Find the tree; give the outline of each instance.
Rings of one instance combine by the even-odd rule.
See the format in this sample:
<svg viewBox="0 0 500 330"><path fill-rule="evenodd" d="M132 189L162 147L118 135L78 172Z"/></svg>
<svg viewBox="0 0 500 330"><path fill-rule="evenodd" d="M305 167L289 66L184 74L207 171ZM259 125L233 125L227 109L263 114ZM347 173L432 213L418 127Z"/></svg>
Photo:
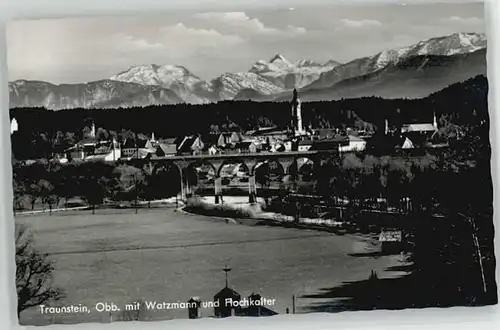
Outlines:
<svg viewBox="0 0 500 330"><path fill-rule="evenodd" d="M22 203L25 192L25 188L24 185L17 180L13 180L13 197L14 215L16 214L16 210L22 210L23 208L23 203Z"/></svg>
<svg viewBox="0 0 500 330"><path fill-rule="evenodd" d="M25 191L29 198L29 202L32 210L33 211L37 200L41 197L41 188L39 184L40 180L45 179L46 177L46 168L44 164L39 162L26 166L18 169L19 173L18 178L23 181L23 184L25 188Z"/></svg>
<svg viewBox="0 0 500 330"><path fill-rule="evenodd" d="M30 206L31 206L31 211L34 211L34 207L36 203L36 202L39 198L41 193L41 187L37 184L39 183L31 183L27 186L26 191L27 195L28 194Z"/></svg>
<svg viewBox="0 0 500 330"><path fill-rule="evenodd" d="M255 179L257 183L261 185L261 188L269 188L271 180L270 175L269 167L267 163L263 163L261 164L256 166L255 169Z"/></svg>
<svg viewBox="0 0 500 330"><path fill-rule="evenodd" d="M87 126L85 126L82 131L83 137L85 138L90 136L92 129L91 131L91 127Z"/></svg>
<svg viewBox="0 0 500 330"><path fill-rule="evenodd" d="M210 125L210 133L213 134L220 134L221 132L218 126L219 125Z"/></svg>
<svg viewBox="0 0 500 330"><path fill-rule="evenodd" d="M127 130L123 129L117 134L119 140L124 141L127 139L131 139L135 140L135 135L131 130Z"/></svg>
<svg viewBox="0 0 500 330"><path fill-rule="evenodd" d="M138 203L138 199L143 196L146 171L134 166L126 165L122 165L114 169L114 173L118 179L116 190L116 194L112 197L116 201L121 201L134 202L136 207L136 213L137 211Z"/></svg>
<svg viewBox="0 0 500 330"><path fill-rule="evenodd" d="M21 180L18 173L20 169L17 165L13 165L13 207L14 215L16 214L16 210L22 210L23 208L23 198L26 194L26 190L25 186Z"/></svg>
<svg viewBox="0 0 500 330"><path fill-rule="evenodd" d="M49 208L49 213L51 216L52 212L53 206L58 204L60 199L56 192L55 185L50 182L44 179L43 179L39 181L40 196L43 204L48 206Z"/></svg>
<svg viewBox="0 0 500 330"><path fill-rule="evenodd" d="M155 187L153 179L153 176L143 171L142 175L141 180L137 182L137 186L139 197L147 201L148 203L148 208L152 207L151 206L151 202L155 197Z"/></svg>
<svg viewBox="0 0 500 330"><path fill-rule="evenodd" d="M97 129L96 136L96 140L99 141L105 141L109 139L110 135L110 133L105 129L100 127L100 128Z"/></svg>
<svg viewBox="0 0 500 330"><path fill-rule="evenodd" d="M73 146L76 142L77 138L76 139L76 134L71 132L66 132L64 138L63 142L65 147L69 147Z"/></svg>
<svg viewBox="0 0 500 330"><path fill-rule="evenodd" d="M105 198L113 196L119 186L119 182L117 174L114 170L114 166L101 162L91 162L87 163L83 163L78 169L80 173L79 177L80 183L80 188L82 196L92 208L92 214L95 214L95 207L98 205L103 203Z"/></svg>
<svg viewBox="0 0 500 330"><path fill-rule="evenodd" d="M57 187L59 186L61 179L61 165L57 162L50 162L45 165L44 178L43 178L37 182L40 187L40 196L43 204L48 205L51 215L54 204L56 207L59 203L61 197L58 193Z"/></svg>
<svg viewBox="0 0 500 330"><path fill-rule="evenodd" d="M79 186L79 181L77 169L77 166L71 164L67 164L60 167L58 174L58 179L57 184L55 187L55 192L59 198L64 199L65 203L63 204L67 205L69 199L76 196L78 192Z"/></svg>
<svg viewBox="0 0 500 330"><path fill-rule="evenodd" d="M18 318L22 311L28 308L38 306L45 303L62 299L64 295L60 289L52 287L52 273L54 269L53 263L47 258L47 254L42 253L36 250L33 246L33 238L26 226L16 225L16 286L18 298L18 305L17 310Z"/></svg>

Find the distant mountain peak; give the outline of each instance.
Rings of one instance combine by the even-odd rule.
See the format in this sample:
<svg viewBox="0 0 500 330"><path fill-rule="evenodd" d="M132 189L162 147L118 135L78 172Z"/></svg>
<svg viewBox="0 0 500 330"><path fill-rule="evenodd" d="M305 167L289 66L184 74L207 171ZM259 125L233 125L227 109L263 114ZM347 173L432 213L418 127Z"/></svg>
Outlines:
<svg viewBox="0 0 500 330"><path fill-rule="evenodd" d="M269 61L269 63L282 62L289 64L291 63L282 55L278 53L277 52Z"/></svg>
<svg viewBox="0 0 500 330"><path fill-rule="evenodd" d="M183 75L197 77L185 67L181 65L163 64L165 65L151 64L145 64L141 65L136 65L132 66L125 70L111 77L110 79L114 80L118 77L129 74L135 74L141 71L145 72L147 71L152 72L149 74L158 74L165 73L174 74L178 76Z"/></svg>
<svg viewBox="0 0 500 330"><path fill-rule="evenodd" d="M326 66L330 66L332 67L341 65L343 64L339 62L332 59L329 60L325 63L322 65L326 67Z"/></svg>
<svg viewBox="0 0 500 330"><path fill-rule="evenodd" d="M323 66L319 63L315 61L311 60L307 60L303 59L296 62L295 65L298 67L320 67Z"/></svg>

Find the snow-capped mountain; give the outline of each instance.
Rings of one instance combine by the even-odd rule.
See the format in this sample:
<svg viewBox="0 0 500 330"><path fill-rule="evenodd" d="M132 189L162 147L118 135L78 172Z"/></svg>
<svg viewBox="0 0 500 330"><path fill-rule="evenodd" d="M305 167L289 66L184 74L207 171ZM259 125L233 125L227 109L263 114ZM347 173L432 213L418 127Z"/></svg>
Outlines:
<svg viewBox="0 0 500 330"><path fill-rule="evenodd" d="M253 64L248 72L226 73L208 81L202 80L183 66L173 65L144 65L132 67L105 80L79 84L54 85L46 82L21 80L9 83L11 107L34 107L39 106L54 109L61 109L79 107L123 107L179 103L200 103L234 99L241 100L289 100L292 88L299 88L302 99L307 101L337 99L344 97L376 96L389 97L423 97L449 85L482 74L486 74L486 38L484 34L470 33L456 33L447 36L428 39L406 47L385 50L375 55L356 59L344 64L331 60L323 64L307 59L294 62L287 60L282 54L277 54L268 61L260 60Z"/></svg>
<svg viewBox="0 0 500 330"><path fill-rule="evenodd" d="M34 81L19 80L9 84L10 104L11 107L43 107L56 110L74 108L110 108L153 105L154 104L167 104L178 103L182 101L173 91L156 86L145 86L137 84L108 80L103 80L82 84L66 84L56 85L44 82Z"/></svg>
<svg viewBox="0 0 500 330"><path fill-rule="evenodd" d="M446 36L433 38L425 40L413 45L394 49L385 50L372 56L356 59L343 65L337 66L330 70L321 74L320 78L303 88L305 90L330 87L339 82L345 79L350 79L372 73L382 69L390 65L396 65L404 60L414 56L450 56L469 53L486 48L486 37L484 34L472 33L456 33Z"/></svg>
<svg viewBox="0 0 500 330"><path fill-rule="evenodd" d="M284 89L276 85L266 78L258 74L251 72L245 72L241 73L226 73L211 81L210 85L216 96L220 100L228 100L232 99L243 90L254 90L263 95L272 95L283 92Z"/></svg>
<svg viewBox="0 0 500 330"><path fill-rule="evenodd" d="M268 61L260 60L255 63L248 72L226 73L211 81L211 89L220 100L237 99L254 99L257 94L258 98L273 99L270 96L288 91L296 87L300 87L313 81L319 77L322 72L332 69L338 63L334 61L329 61L327 65L323 65L310 60L301 60L295 63L290 62L282 54L277 54Z"/></svg>
<svg viewBox="0 0 500 330"><path fill-rule="evenodd" d="M109 78L111 80L138 84L148 86L157 86L174 91L185 103L201 103L210 101L210 97L205 94L210 90L210 86L183 66L175 65L159 65L151 64L147 65L134 66Z"/></svg>
<svg viewBox="0 0 500 330"><path fill-rule="evenodd" d="M380 70L340 81L329 87L300 90L300 96L303 101L332 100L343 98L352 98L372 96L387 98L420 98L425 97L452 84L466 80L479 75L486 75L486 49L482 49L469 53L448 56L428 55L421 55L411 56L389 64ZM283 101L291 98L291 93L284 93L274 100Z"/></svg>
<svg viewBox="0 0 500 330"><path fill-rule="evenodd" d="M330 70L341 64L333 60L328 61L327 63L323 64L310 60L300 60L294 63L289 62L282 54L277 54L268 62L260 60L253 65L249 72L255 73L267 79L284 90L289 90L295 88L301 88L311 83L319 78L322 73Z"/></svg>

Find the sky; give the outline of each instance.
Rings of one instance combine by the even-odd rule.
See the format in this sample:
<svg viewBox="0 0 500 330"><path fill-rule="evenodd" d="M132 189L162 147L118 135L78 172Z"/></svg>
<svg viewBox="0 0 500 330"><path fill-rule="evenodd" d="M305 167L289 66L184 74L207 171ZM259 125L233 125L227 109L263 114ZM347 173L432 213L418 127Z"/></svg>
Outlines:
<svg viewBox="0 0 500 330"><path fill-rule="evenodd" d="M428 4L395 5L307 6L288 8L253 9L244 11L188 12L169 12L153 15L31 20L10 22L7 29L9 80L25 79L46 81L57 84L86 82L110 77L135 65L152 64L172 64L184 66L202 79L212 79L226 72L247 72L257 60L270 60L277 52L292 62L302 59L309 59L324 63L331 59L344 63L360 57L370 56L386 49L407 46L429 38L447 35L457 32L485 32L484 5L480 3Z"/></svg>

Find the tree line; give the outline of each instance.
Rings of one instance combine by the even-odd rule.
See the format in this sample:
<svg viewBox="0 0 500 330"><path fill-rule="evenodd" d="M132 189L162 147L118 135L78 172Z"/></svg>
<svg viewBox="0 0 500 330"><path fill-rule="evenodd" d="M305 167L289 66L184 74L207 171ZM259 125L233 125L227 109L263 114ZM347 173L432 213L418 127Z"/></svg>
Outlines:
<svg viewBox="0 0 500 330"><path fill-rule="evenodd" d="M146 167L138 167L121 163L107 163L98 161L93 162L61 164L57 162L45 161L38 161L29 164L17 162L13 166L14 212L26 209L34 210L36 205L39 205L51 213L54 208L62 204L66 207L71 204L71 199L80 200L91 207L94 212L96 207L107 202L118 204L122 202L136 203L140 201L150 201L154 199L168 198L176 194L180 185L178 174L167 167L151 174Z"/></svg>

